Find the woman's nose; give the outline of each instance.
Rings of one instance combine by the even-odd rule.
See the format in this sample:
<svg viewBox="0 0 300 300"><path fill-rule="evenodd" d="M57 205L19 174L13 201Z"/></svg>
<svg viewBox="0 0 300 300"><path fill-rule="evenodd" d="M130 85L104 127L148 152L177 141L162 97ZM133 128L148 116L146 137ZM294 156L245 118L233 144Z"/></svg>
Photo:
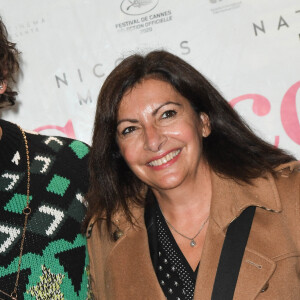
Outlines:
<svg viewBox="0 0 300 300"><path fill-rule="evenodd" d="M147 150L152 152L156 152L160 150L165 143L167 139L167 138L160 129L153 126L149 127L144 129L144 150Z"/></svg>

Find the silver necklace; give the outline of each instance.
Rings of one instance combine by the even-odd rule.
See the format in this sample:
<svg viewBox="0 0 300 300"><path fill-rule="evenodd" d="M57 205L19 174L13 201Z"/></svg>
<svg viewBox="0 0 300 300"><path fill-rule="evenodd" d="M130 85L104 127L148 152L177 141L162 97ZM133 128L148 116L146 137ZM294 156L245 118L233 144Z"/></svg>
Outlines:
<svg viewBox="0 0 300 300"><path fill-rule="evenodd" d="M199 231L198 231L194 237L190 238L176 230L164 216L163 214L163 216L166 222L169 226L172 229L178 234L187 239L190 240L190 245L191 247L195 247L196 246L196 242L195 239L200 233L204 227L207 222L208 222L209 217L209 215L206 219L202 224L200 227Z"/></svg>

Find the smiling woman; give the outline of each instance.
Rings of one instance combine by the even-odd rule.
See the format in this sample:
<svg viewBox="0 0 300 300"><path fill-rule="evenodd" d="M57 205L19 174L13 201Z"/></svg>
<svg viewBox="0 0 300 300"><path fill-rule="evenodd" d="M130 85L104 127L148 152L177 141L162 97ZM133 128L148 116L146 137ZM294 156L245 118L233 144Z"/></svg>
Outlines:
<svg viewBox="0 0 300 300"><path fill-rule="evenodd" d="M87 230L92 288L96 299L233 299L269 299L282 298L297 299L300 293L299 283L300 251L299 221L299 206L300 166L293 157L265 142L255 135L213 86L194 68L179 58L165 51L154 51L145 56L132 55L119 64L106 79L99 94L95 121L90 163L91 184L87 198L89 204L85 224ZM288 275L289 283L279 284Z"/></svg>
<svg viewBox="0 0 300 300"><path fill-rule="evenodd" d="M119 108L118 113L117 142L122 156L134 174L143 182L157 191L174 188L180 185L184 186L197 179L202 174L198 172L200 165L204 163L201 153L202 145L202 134L209 130L208 118L205 118L206 123L202 125L201 118L192 108L187 99L183 97L169 84L163 81L151 79L146 79L132 89L129 93L125 94Z"/></svg>

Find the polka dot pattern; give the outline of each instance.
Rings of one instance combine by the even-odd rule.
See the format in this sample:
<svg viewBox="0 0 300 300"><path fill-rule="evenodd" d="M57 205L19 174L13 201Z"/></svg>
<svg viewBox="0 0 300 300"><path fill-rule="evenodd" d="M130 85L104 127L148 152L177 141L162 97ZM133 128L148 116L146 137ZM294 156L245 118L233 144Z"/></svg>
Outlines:
<svg viewBox="0 0 300 300"><path fill-rule="evenodd" d="M185 259L182 259L183 255L178 246L174 245L175 241L172 237L160 211L156 211L156 221L158 237L158 259L157 276L162 289L165 295L168 300L193 300L196 277L192 270Z"/></svg>

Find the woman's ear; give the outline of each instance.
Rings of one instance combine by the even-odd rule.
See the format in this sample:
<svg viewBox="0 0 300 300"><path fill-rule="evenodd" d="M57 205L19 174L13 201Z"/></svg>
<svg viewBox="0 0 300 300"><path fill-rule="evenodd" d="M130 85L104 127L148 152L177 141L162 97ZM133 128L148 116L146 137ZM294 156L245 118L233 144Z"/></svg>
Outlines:
<svg viewBox="0 0 300 300"><path fill-rule="evenodd" d="M6 80L2 80L4 81L0 82L0 94L2 94L6 91L7 85L7 81Z"/></svg>
<svg viewBox="0 0 300 300"><path fill-rule="evenodd" d="M202 136L204 137L208 137L210 135L211 131L210 121L208 115L205 113L202 112L201 111L200 116L202 123Z"/></svg>

